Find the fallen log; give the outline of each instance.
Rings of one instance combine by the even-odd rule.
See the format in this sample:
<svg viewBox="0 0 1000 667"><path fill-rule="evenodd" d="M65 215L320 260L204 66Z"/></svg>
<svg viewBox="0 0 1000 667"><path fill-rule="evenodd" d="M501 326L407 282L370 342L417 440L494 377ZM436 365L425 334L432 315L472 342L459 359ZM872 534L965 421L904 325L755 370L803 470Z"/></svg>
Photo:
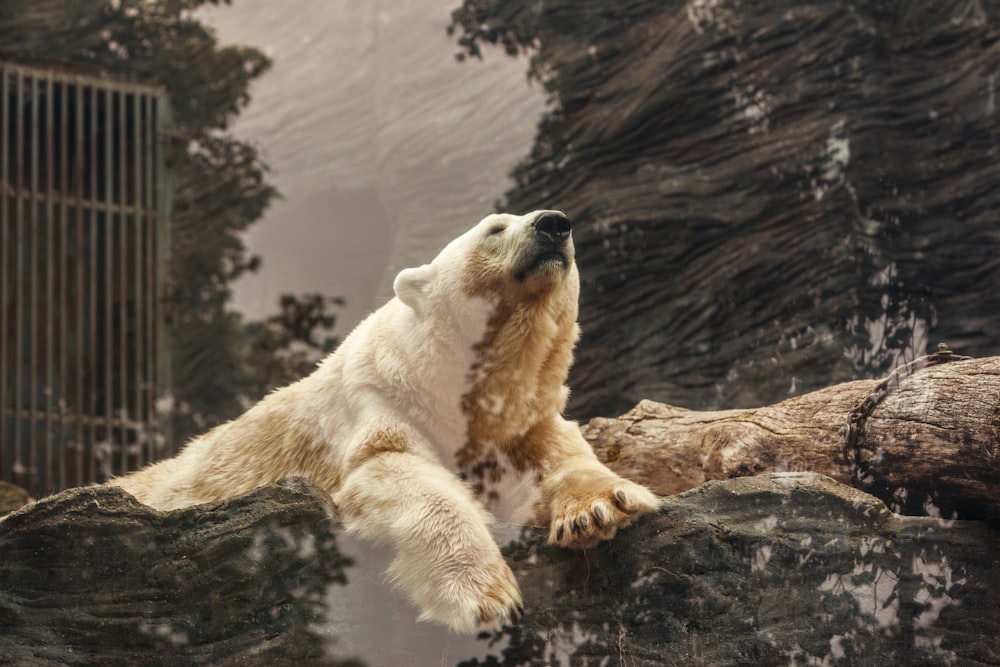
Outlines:
<svg viewBox="0 0 1000 667"><path fill-rule="evenodd" d="M761 408L714 411L693 411L645 400L618 418L594 418L582 429L601 459L618 473L645 484L660 495L674 495L708 481L785 471L809 471L823 474L878 496L896 513L1000 521L1000 357L956 360L953 354L947 362L892 375L884 381L864 380L839 384ZM859 411L868 413L852 421Z"/></svg>

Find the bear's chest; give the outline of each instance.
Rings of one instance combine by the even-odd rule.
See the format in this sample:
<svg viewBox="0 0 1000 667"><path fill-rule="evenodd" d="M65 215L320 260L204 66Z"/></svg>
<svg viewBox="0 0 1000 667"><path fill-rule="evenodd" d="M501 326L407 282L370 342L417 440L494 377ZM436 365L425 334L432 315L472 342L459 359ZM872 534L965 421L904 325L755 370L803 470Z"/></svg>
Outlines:
<svg viewBox="0 0 1000 667"><path fill-rule="evenodd" d="M479 450L479 457L458 467L458 476L469 485L482 503L499 521L523 524L529 523L534 515L534 508L540 497L540 492L535 471L521 469L513 463L509 455L496 449L489 451Z"/></svg>
<svg viewBox="0 0 1000 667"><path fill-rule="evenodd" d="M539 419L537 396L530 386L517 385L514 379L506 377L506 381L486 383L493 391L481 386L477 392L471 392L464 397L462 410L466 425L464 443L454 454L453 466L465 480L469 483L485 504L507 504L515 497L524 495L526 478L530 482L530 475L519 452L527 435Z"/></svg>

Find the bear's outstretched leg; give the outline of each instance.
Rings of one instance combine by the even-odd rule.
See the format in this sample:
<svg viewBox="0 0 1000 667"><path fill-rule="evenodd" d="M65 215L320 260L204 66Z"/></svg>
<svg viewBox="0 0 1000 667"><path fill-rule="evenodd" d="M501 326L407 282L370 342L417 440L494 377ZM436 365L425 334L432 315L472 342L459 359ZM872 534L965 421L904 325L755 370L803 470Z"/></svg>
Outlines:
<svg viewBox="0 0 1000 667"><path fill-rule="evenodd" d="M421 610L420 619L441 622L459 633L501 628L520 616L522 600L518 585L487 527L490 518L468 488L452 473L422 457L406 452L382 452L369 459L350 474L333 498L348 530L361 536L391 545L396 552L388 574Z"/></svg>

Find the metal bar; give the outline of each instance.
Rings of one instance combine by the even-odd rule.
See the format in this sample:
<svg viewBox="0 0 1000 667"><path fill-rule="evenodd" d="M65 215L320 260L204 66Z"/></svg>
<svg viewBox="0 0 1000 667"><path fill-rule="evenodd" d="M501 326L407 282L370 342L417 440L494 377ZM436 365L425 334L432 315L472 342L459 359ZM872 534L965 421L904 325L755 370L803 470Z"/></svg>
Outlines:
<svg viewBox="0 0 1000 667"><path fill-rule="evenodd" d="M60 294L59 316L61 325L58 330L60 335L58 379L58 412L59 435L57 451L57 474L55 480L56 490L64 490L67 484L66 467L67 431L69 387L67 358L70 353L69 319L70 313L74 312L69 294L69 275L71 271L71 260L68 223L69 210L68 205L69 192L68 183L69 136L68 132L69 86L63 81L60 85L59 126L59 198L60 202L59 231L61 261L59 262L60 274L59 278Z"/></svg>
<svg viewBox="0 0 1000 667"><path fill-rule="evenodd" d="M75 412L76 416L74 436L76 447L75 486L84 484L84 427L82 418L85 413L84 377L86 304L85 297L85 226L83 212L83 205L85 193L84 182L84 170L86 138L84 127L84 103L83 84L77 83L75 91L76 95L76 176L75 180L76 194L76 248L75 252L76 272L76 343L74 347L75 379Z"/></svg>
<svg viewBox="0 0 1000 667"><path fill-rule="evenodd" d="M0 63L0 130L3 140L0 144L0 478L11 481L13 477L13 451L16 441L7 440L8 426L12 427L7 418L8 387L13 378L9 377L12 368L7 357L11 347L8 317L8 298L13 299L13 288L16 284L10 272L12 262L8 256L8 251L11 247L10 230L11 220L8 216L9 147L10 127L9 111L10 93L8 70Z"/></svg>
<svg viewBox="0 0 1000 667"><path fill-rule="evenodd" d="M88 85L92 83L99 86L110 86L117 90L133 93L160 95L166 92L165 86L149 83L135 82L113 79L99 72L81 74L71 70L61 70L48 66L17 65L7 66L22 73L27 77L36 77L42 79L51 78L55 81L66 81L72 83L83 81Z"/></svg>
<svg viewBox="0 0 1000 667"><path fill-rule="evenodd" d="M98 174L98 113L99 97L97 85L92 85L90 91L90 176L91 176L89 222L89 293L88 307L89 313L88 359L90 404L87 412L92 418L97 416L99 407L98 396L98 316L97 300L98 262L98 227L97 204ZM89 422L88 453L88 481L96 481L97 437L96 419Z"/></svg>
<svg viewBox="0 0 1000 667"><path fill-rule="evenodd" d="M45 85L45 176L46 180L45 229L45 298L43 306L45 326L44 377L43 391L45 418L41 452L45 461L39 462L38 487L38 495L47 495L53 491L51 468L53 459L53 417L54 365L53 351L55 346L55 294L54 287L55 239L54 210L52 203L52 196L54 188L54 129L53 120L54 86L52 80L48 79Z"/></svg>
<svg viewBox="0 0 1000 667"><path fill-rule="evenodd" d="M15 474L24 465L21 458L22 451L22 426L19 412L23 406L23 387L24 371L23 367L24 323L24 305L22 296L24 269L24 212L23 208L24 188L24 84L23 75L18 72L15 76L16 86L15 129L15 160L16 178L15 201L15 269L13 287L15 304L14 321L15 341L13 355L14 389L13 446L15 450L15 457L12 470Z"/></svg>
<svg viewBox="0 0 1000 667"><path fill-rule="evenodd" d="M133 271L134 275L133 308L134 333L133 342L133 385L134 406L131 412L135 425L134 432L135 442L134 446L136 466L141 466L143 462L142 452L145 420L142 407L143 403L143 358L142 354L144 330L143 323L143 281L144 271L142 235L143 221L141 202L141 191L143 183L142 167L141 116L142 109L140 95L133 94L132 123L133 174L132 194L135 213L133 220Z"/></svg>
<svg viewBox="0 0 1000 667"><path fill-rule="evenodd" d="M145 366L144 375L145 417L146 423L146 463L156 459L155 442L155 394L156 388L154 378L154 333L156 305L154 247L153 233L155 228L155 211L153 207L153 171L155 146L153 133L155 128L152 117L154 105L150 95L145 95L143 99L144 131L144 167L145 181L142 208L143 213L144 263L146 276L143 300L143 317L146 335L143 339Z"/></svg>
<svg viewBox="0 0 1000 667"><path fill-rule="evenodd" d="M171 234L170 216L172 191L166 168L166 158L169 148L167 131L172 121L170 108L165 93L157 97L156 118L157 154L156 159L156 170L160 176L156 193L157 247L157 264L156 289L158 297L155 303L157 311L157 334L156 338L157 352L157 371L156 384L158 397L171 398L172 375L169 339L170 315L168 311L170 304L168 273L171 260L170 248ZM174 453L172 434L172 412L158 414L159 432L163 435L166 444L164 455L168 456ZM173 400L167 400L162 403L172 411Z"/></svg>
<svg viewBox="0 0 1000 667"><path fill-rule="evenodd" d="M20 410L21 416L26 419L45 419L45 412L40 410L34 414L29 413L27 409ZM102 427L107 425L103 417L92 417L89 415L84 415L79 418L86 422L94 422ZM121 428L123 424L121 419L116 418L111 420L111 425L115 428ZM69 417L69 421L76 421L77 417ZM7 414L13 414L14 411L8 408ZM127 424L130 429L132 424Z"/></svg>
<svg viewBox="0 0 1000 667"><path fill-rule="evenodd" d="M112 205L114 195L113 188L113 167L114 157L113 136L114 110L112 89L104 87L105 109L104 130L105 140L104 163L105 170L104 223L104 284L103 288L104 308L104 392L106 427L105 434L108 447L106 453L109 473L113 474L113 440L114 436L112 428L114 391L113 358L114 348L113 305L114 265L113 241L114 231Z"/></svg>
<svg viewBox="0 0 1000 667"><path fill-rule="evenodd" d="M36 454L37 446L37 420L33 417L38 408L37 342L39 338L37 330L38 322L38 267L39 241L38 234L39 224L37 203L30 201L29 277L29 324L30 330L28 338L29 362L29 389L28 396L30 417L28 423L29 434L28 447L28 466L30 477L29 490L39 494L38 462ZM38 160L39 150L39 136L38 79L32 76L31 83L31 108L30 149L31 154L30 193L37 193L39 186Z"/></svg>
<svg viewBox="0 0 1000 667"><path fill-rule="evenodd" d="M118 152L118 166L119 184L118 199L120 206L116 227L119 240L118 294L119 308L118 329L119 337L118 356L120 417L122 424L120 435L120 463L119 474L127 473L128 431L127 424L130 417L128 406L128 348L127 327L128 275L128 223L124 208L127 203L128 152L127 147L127 95L119 91L117 95L119 101L118 128L119 141Z"/></svg>

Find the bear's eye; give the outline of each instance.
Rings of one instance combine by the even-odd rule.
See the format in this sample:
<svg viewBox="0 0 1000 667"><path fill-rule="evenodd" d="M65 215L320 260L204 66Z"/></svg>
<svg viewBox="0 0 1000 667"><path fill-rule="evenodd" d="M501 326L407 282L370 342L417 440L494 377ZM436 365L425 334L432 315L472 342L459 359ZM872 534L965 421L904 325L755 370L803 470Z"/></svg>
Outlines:
<svg viewBox="0 0 1000 667"><path fill-rule="evenodd" d="M497 234L501 233L505 230L505 226L499 224L491 227L488 231L487 236L493 236Z"/></svg>

